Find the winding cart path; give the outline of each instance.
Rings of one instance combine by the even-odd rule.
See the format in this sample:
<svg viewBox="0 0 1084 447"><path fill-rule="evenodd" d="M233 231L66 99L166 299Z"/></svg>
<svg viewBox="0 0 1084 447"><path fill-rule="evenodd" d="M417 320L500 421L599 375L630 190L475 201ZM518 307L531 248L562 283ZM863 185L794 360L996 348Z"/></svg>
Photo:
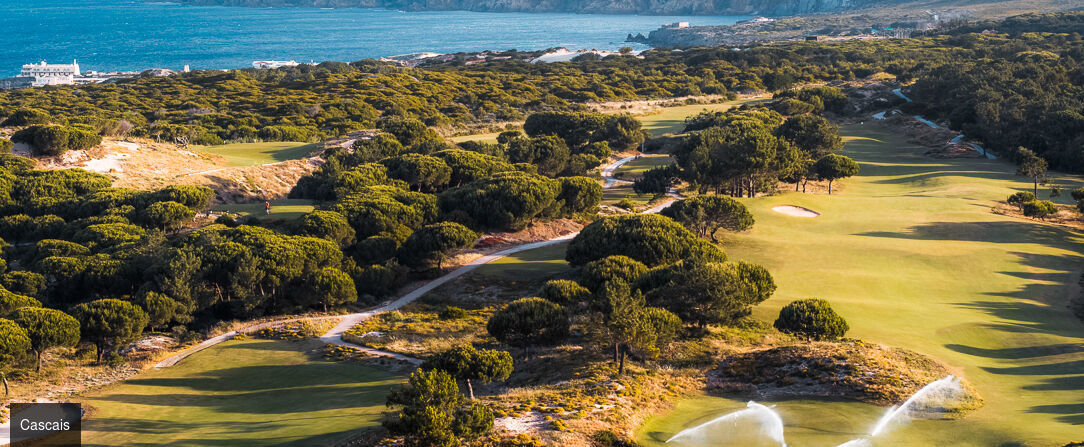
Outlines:
<svg viewBox="0 0 1084 447"><path fill-rule="evenodd" d="M319 338L326 343L359 349L371 355L391 358L419 365L423 360L396 353L378 350L350 343L342 338L344 333L362 321L385 312L396 310L414 301L440 286L464 275L481 266L519 252L562 243L573 239L579 232L575 232L547 240L519 245L491 254L480 257L443 275L404 295L379 307L362 312L344 315L296 318L270 321L251 325L213 337L163 360L156 364L154 368L162 368L172 366L189 356L241 334L248 334L267 328L299 321L313 321L343 318L338 324ZM603 167L601 171L605 189L626 181L613 178L614 171L637 157L628 156ZM673 200L669 200L643 212L646 214L657 213L672 204ZM677 199L681 197L671 190L666 195L673 199Z"/></svg>

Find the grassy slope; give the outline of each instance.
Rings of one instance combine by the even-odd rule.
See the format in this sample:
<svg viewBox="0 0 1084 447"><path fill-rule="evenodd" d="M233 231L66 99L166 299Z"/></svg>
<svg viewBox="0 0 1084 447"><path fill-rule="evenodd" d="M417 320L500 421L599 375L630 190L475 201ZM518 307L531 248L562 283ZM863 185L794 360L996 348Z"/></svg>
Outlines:
<svg viewBox="0 0 1084 447"><path fill-rule="evenodd" d="M482 266L476 270L475 274L483 275L503 280L520 281L540 280L566 272L570 269L564 258L568 243L561 243L530 250L519 252Z"/></svg>
<svg viewBox="0 0 1084 447"><path fill-rule="evenodd" d="M356 363L315 360L303 349L311 349L319 343L258 340L228 342L203 351L170 368L145 372L136 378L91 393L83 401L93 407L83 425L83 441L95 445L281 445L325 445L347 436L349 432L378 425L389 387L401 383L401 377Z"/></svg>
<svg viewBox="0 0 1084 447"><path fill-rule="evenodd" d="M245 216L251 216L257 219L271 219L290 220L299 217L304 214L313 211L314 208L312 200L296 199L271 200L271 214L265 214L265 206L263 202L238 204L224 204L213 207L211 211L227 212Z"/></svg>
<svg viewBox="0 0 1084 447"><path fill-rule="evenodd" d="M476 141L488 143L497 143L497 138L500 133L496 132L494 133L468 135L463 135L450 137L446 140L456 143L460 143L468 141Z"/></svg>
<svg viewBox="0 0 1084 447"><path fill-rule="evenodd" d="M679 134L683 131L686 118L697 114L705 110L716 111L723 111L735 106L763 101L765 99L753 98L749 98L717 104L697 104L662 108L659 113L636 117L643 123L643 129L649 131L652 136L660 136L666 134Z"/></svg>
<svg viewBox="0 0 1084 447"><path fill-rule="evenodd" d="M642 176L643 173L655 167L665 166L676 163L675 159L669 156L653 156L649 155L628 162L619 167L614 173L615 177L625 180L634 180Z"/></svg>
<svg viewBox="0 0 1084 447"><path fill-rule="evenodd" d="M1080 437L1084 416L1084 328L1065 306L1080 274L1082 234L1058 227L991 214L990 205L1014 191L1031 187L1008 163L986 160L932 160L921 155L923 149L911 146L894 135L870 126L853 126L843 129L848 143L844 152L861 162L862 175L846 181L841 193L831 196L790 193L746 201L758 222L751 231L730 237L725 246L731 258L761 263L771 271L780 287L774 297L756 308L754 316L771 322L785 303L801 297L825 297L851 324L850 336L920 351L960 369L986 399L986 406L958 423L923 422L902 430L894 442L903 445L994 445L1015 440L1030 445L1060 445ZM817 219L797 219L771 211L771 207L783 204L804 206L823 213ZM1060 176L1063 184L1079 187L1079 180ZM878 415L863 418L871 425Z"/></svg>
<svg viewBox="0 0 1084 447"><path fill-rule="evenodd" d="M214 146L200 146L196 148L201 152L222 156L229 162L230 166L251 166L304 158L317 149L317 145L313 144L293 142L262 142L260 143L239 143Z"/></svg>

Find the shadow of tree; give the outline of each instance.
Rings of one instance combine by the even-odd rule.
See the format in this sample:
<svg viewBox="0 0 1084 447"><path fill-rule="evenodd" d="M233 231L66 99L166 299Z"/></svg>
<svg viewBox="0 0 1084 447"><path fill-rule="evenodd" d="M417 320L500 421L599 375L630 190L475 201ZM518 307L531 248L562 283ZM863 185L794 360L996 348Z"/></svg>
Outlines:
<svg viewBox="0 0 1084 447"><path fill-rule="evenodd" d="M258 441L239 439L236 435L240 433L257 433L286 427L282 422L317 418L295 418L256 422L221 421L196 423L172 421L123 418L101 418L86 421L82 424L84 430L150 434L189 433L196 432L213 435L221 435L221 438L187 438L171 440L170 445L233 446L249 444L268 445L291 445L302 446L325 445L338 445L339 442L365 432L380 428L366 428L327 433L303 438L279 436L261 437ZM158 446L163 444L157 443L125 442L122 446ZM97 443L95 445L106 447L113 445Z"/></svg>
<svg viewBox="0 0 1084 447"><path fill-rule="evenodd" d="M1025 284L1016 290L986 293L991 299L955 303L956 306L978 310L1000 321L982 325L993 330L1028 335L1052 335L1073 340L1081 340L1081 327L1067 308L1069 286L1079 280L1079 268L1084 258L1075 254L1043 254L1020 251L1008 252L1018 258L1019 271L1000 271L996 273L1026 280ZM1084 350L1084 343L1053 343L990 349L958 344L945 344L946 348L965 354L1006 361L1035 362L1040 363L1009 366L985 366L980 369L992 374L1008 375L1049 376L1021 389L1033 391L1078 391L1084 389L1084 358L1080 355ZM937 222L914 226L902 232L866 232L860 236L936 241L967 241L1018 244L1034 244L1079 252L1079 244L1084 243L1081 233L1070 229L1026 221L991 221L987 222ZM1071 424L1084 424L1084 402L1033 406L1029 412L1057 414L1056 421ZM907 181L920 181L935 178L945 172L907 177ZM901 181L906 179L892 179L885 182Z"/></svg>
<svg viewBox="0 0 1084 447"><path fill-rule="evenodd" d="M1067 376L1050 378L1045 380L1043 384L1029 385L1022 387L1027 390L1079 390L1084 389L1084 375L1077 375L1075 376Z"/></svg>
<svg viewBox="0 0 1084 447"><path fill-rule="evenodd" d="M987 349L956 344L947 344L944 346L954 351L970 355L996 359L1023 359L1049 356L1054 355L1080 352L1084 352L1084 344L1067 343L1054 345L1018 347L995 349Z"/></svg>
<svg viewBox="0 0 1084 447"><path fill-rule="evenodd" d="M1084 243L1084 235L1064 228L1027 221L988 221L986 222L936 222L914 226L903 232L885 232L885 231L857 233L858 236L940 241L961 241L1024 244L1030 243L1054 246L1063 246L1067 243Z"/></svg>
<svg viewBox="0 0 1084 447"><path fill-rule="evenodd" d="M1034 406L1029 409L1029 412L1038 413L1059 414L1064 415L1056 418L1058 421L1075 425L1079 425L1084 424L1084 403L1078 404L1067 404Z"/></svg>
<svg viewBox="0 0 1084 447"><path fill-rule="evenodd" d="M209 371L192 377L135 379L127 381L127 385L154 387L161 387L162 391L173 390L192 390L192 393L174 393L153 392L134 394L106 394L97 399L133 404L161 406L188 406L211 407L220 412L270 414L302 413L312 411L355 407L364 402L383 402L390 385L384 381L362 382L364 378L347 376L334 364L306 363L296 365L239 367ZM297 379L285 381L283 376Z"/></svg>

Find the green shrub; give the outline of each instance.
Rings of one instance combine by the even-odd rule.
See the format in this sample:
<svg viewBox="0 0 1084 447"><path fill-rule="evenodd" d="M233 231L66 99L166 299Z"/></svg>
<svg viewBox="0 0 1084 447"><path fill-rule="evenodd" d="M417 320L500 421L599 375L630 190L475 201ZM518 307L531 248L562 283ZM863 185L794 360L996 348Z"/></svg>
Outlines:
<svg viewBox="0 0 1084 447"><path fill-rule="evenodd" d="M1079 201L1077 202L1084 200L1084 187L1082 187L1071 191L1070 194L1074 201Z"/></svg>
<svg viewBox="0 0 1084 447"><path fill-rule="evenodd" d="M551 280L544 284L539 292L540 297L558 304L567 305L573 305L587 301L591 298L591 291L578 283L568 280Z"/></svg>
<svg viewBox="0 0 1084 447"><path fill-rule="evenodd" d="M0 138L0 153L11 153L14 146L14 144L11 140L7 139Z"/></svg>
<svg viewBox="0 0 1084 447"><path fill-rule="evenodd" d="M49 122L50 120L49 114L44 111L37 109L22 109L16 111L6 118L0 125L7 126L26 126L36 124L44 124Z"/></svg>
<svg viewBox="0 0 1084 447"><path fill-rule="evenodd" d="M1042 220L1046 217L1057 212L1057 207L1053 202L1044 200L1034 200L1025 203L1021 206L1021 210L1025 216Z"/></svg>
<svg viewBox="0 0 1084 447"><path fill-rule="evenodd" d="M453 320L460 319L464 318L468 316L468 311L462 308L454 306L446 306L439 314L439 318L446 320Z"/></svg>
<svg viewBox="0 0 1084 447"><path fill-rule="evenodd" d="M592 440L595 446L600 447L637 447L640 445L624 438L610 430L601 430L596 432L592 437Z"/></svg>
<svg viewBox="0 0 1084 447"><path fill-rule="evenodd" d="M814 105L794 98L786 98L772 104L772 108L781 114L789 116L806 114L814 111L815 107Z"/></svg>
<svg viewBox="0 0 1084 447"><path fill-rule="evenodd" d="M596 291L599 287L608 282L617 280L631 285L649 270L644 264L629 257L620 255L610 256L587 263L582 270L580 281L583 286L592 291Z"/></svg>
<svg viewBox="0 0 1084 447"><path fill-rule="evenodd" d="M101 136L93 132L68 126L54 125L35 125L14 133L11 141L29 144L32 148L34 155L51 156L60 155L69 150L85 150L101 144Z"/></svg>
<svg viewBox="0 0 1084 447"><path fill-rule="evenodd" d="M1022 191L1013 194L1008 197L1007 201L1010 205L1014 205L1022 210L1025 203L1031 202L1037 200L1036 196L1032 192L1026 191Z"/></svg>
<svg viewBox="0 0 1084 447"><path fill-rule="evenodd" d="M781 331L816 340L834 340L843 337L849 329L847 322L832 309L827 300L813 298L794 301L782 308L774 326Z"/></svg>

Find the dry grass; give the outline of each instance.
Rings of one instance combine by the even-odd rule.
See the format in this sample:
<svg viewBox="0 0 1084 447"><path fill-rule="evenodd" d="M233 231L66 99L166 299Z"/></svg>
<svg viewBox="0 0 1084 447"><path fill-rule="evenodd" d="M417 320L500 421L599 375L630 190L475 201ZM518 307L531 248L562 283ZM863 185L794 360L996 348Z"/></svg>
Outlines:
<svg viewBox="0 0 1084 447"><path fill-rule="evenodd" d="M734 355L725 359L718 368L708 374L711 391L729 395L754 392L759 397L781 398L827 397L851 399L881 405L889 405L901 402L927 384L951 374L958 376L959 372L929 357L908 350L864 343L858 339L839 342L816 342L777 347ZM969 387L970 395L963 406L952 409L959 414L981 406L981 398Z"/></svg>
<svg viewBox="0 0 1084 447"><path fill-rule="evenodd" d="M228 159L222 156L183 149L171 144L158 143L148 139L132 139L125 141L106 138L101 146L85 151L70 151L62 156L39 159L39 169L57 169L80 168L101 173L113 179L113 186L147 190L176 184L197 185L210 187L216 191L221 201L234 202L256 199L284 198L299 178L310 173L323 163L320 158L306 158L249 166L237 166Z"/></svg>
<svg viewBox="0 0 1084 447"><path fill-rule="evenodd" d="M441 317L441 307L422 305L412 305L413 311L395 311L384 313L369 319L353 327L343 335L343 339L349 342L376 349L403 354L419 358L425 358L452 348L466 344L474 344L485 343L490 340L484 325L495 308L489 307L467 311L467 316L460 318Z"/></svg>
<svg viewBox="0 0 1084 447"><path fill-rule="evenodd" d="M1059 210L1054 214L1046 217L1042 220L1033 219L1024 215L1019 208L1004 202L998 202L990 210L995 214L1004 215L1035 222L1039 222L1071 228L1079 230L1084 230L1084 219L1075 206L1066 204L1054 204Z"/></svg>

